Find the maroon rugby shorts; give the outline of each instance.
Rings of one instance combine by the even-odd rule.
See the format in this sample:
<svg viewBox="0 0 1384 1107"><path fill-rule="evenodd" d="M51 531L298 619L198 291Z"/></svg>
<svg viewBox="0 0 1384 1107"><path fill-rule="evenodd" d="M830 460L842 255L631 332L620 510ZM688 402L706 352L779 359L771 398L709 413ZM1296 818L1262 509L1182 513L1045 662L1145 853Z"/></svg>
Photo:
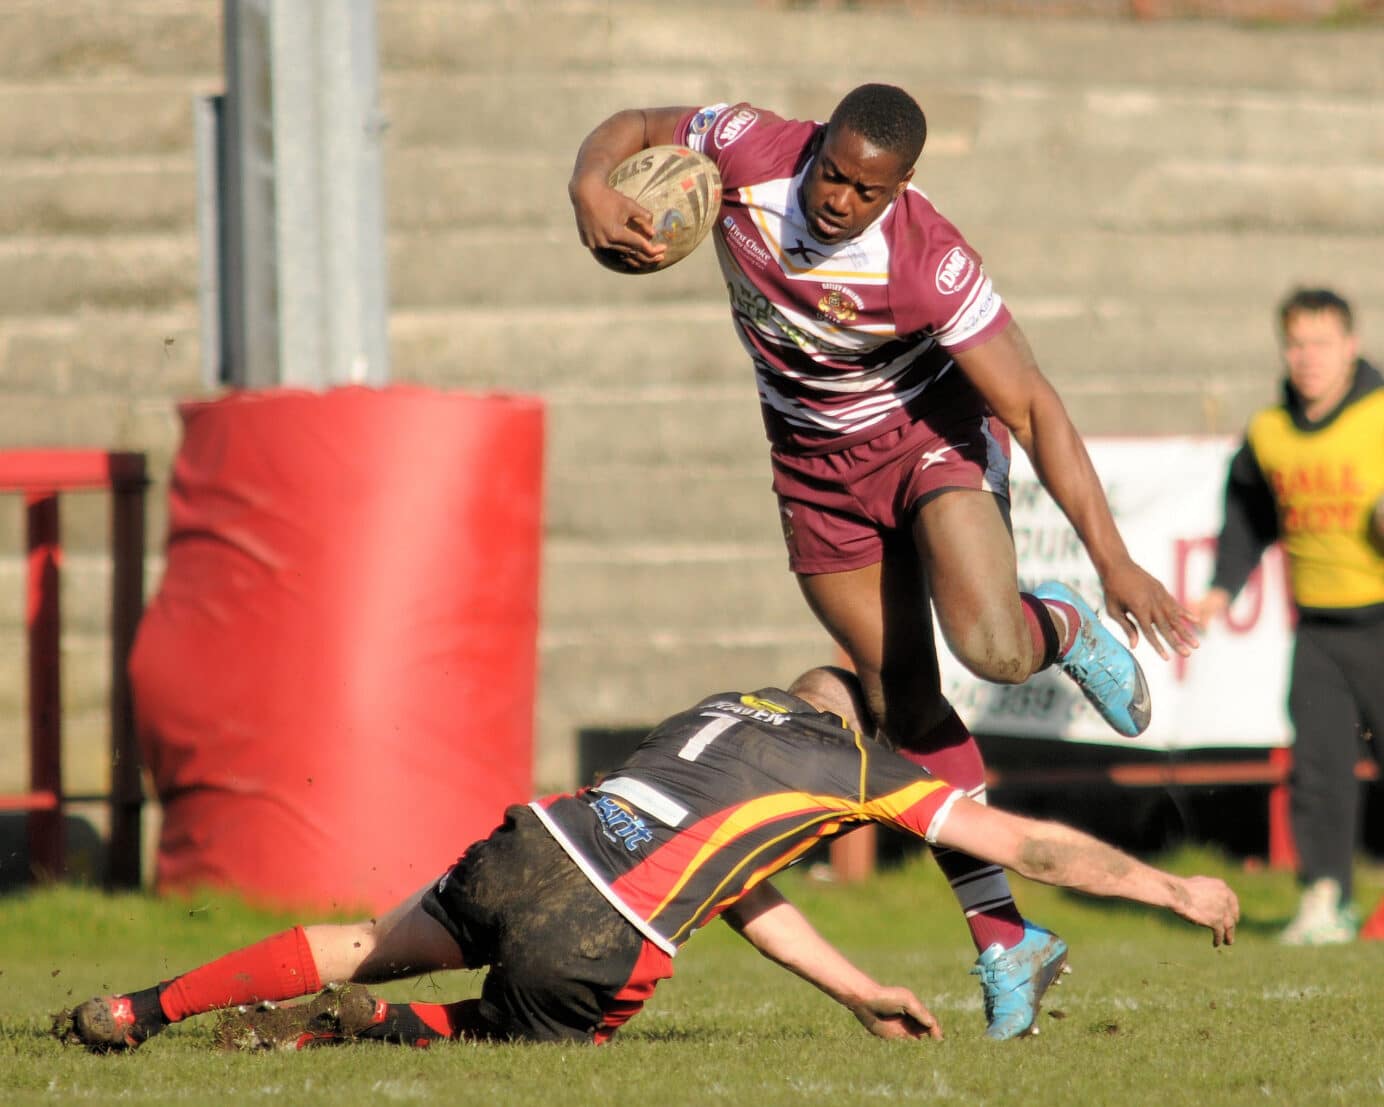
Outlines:
<svg viewBox="0 0 1384 1107"><path fill-rule="evenodd" d="M954 489L986 490L1002 498L1007 508L1010 443L1008 429L993 416L973 409L963 412L943 410L888 431L867 442L833 453L801 455L772 450L773 481L791 570L800 574L820 574L861 568L882 561L885 533L910 527L916 509L942 492Z"/></svg>

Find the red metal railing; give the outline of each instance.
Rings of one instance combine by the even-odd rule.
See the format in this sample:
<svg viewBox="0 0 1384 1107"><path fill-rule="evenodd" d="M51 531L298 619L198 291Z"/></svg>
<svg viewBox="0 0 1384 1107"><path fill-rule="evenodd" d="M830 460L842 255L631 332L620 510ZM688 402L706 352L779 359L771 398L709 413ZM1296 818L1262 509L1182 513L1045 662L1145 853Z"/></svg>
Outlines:
<svg viewBox="0 0 1384 1107"><path fill-rule="evenodd" d="M110 791L106 797L111 818L106 882L117 887L139 887L141 878L140 822L143 798L127 664L143 605L144 501L147 480L144 454L87 450L0 450L0 492L23 494L25 504L27 561L25 618L27 645L30 787L27 793L0 795L0 811L27 811L29 856L32 869L56 877L65 868L64 805L78 798L64 793L62 768L61 635L60 572L62 557L58 497L63 492L103 490L111 492L111 602Z"/></svg>

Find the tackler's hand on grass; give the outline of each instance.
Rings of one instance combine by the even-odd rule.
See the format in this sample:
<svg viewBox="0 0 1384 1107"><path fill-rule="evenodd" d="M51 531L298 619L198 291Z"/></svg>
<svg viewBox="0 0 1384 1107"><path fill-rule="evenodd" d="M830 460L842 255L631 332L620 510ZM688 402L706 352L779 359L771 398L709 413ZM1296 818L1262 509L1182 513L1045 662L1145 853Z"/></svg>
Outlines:
<svg viewBox="0 0 1384 1107"><path fill-rule="evenodd" d="M1233 890L1221 879L1202 876L1193 876L1184 878L1173 907L1176 913L1189 921L1206 927L1212 931L1213 946L1232 945L1240 912L1238 899Z"/></svg>
<svg viewBox="0 0 1384 1107"><path fill-rule="evenodd" d="M931 1038L940 1040L943 1035L937 1020L909 989L901 987L880 986L875 993L849 1004L850 1009L860 1023L874 1035L886 1040Z"/></svg>

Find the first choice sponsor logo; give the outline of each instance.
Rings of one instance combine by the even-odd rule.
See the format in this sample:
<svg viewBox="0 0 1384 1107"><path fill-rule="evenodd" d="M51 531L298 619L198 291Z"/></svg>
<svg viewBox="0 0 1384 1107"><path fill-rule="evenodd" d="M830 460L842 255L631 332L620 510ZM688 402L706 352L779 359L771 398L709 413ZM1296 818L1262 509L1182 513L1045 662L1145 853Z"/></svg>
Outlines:
<svg viewBox="0 0 1384 1107"><path fill-rule="evenodd" d="M960 246L955 246L942 259L937 269L935 281L938 291L944 295L952 295L968 284L975 270L975 263L967 252Z"/></svg>
<svg viewBox="0 0 1384 1107"><path fill-rule="evenodd" d="M735 219L730 214L722 218L721 228L724 241L729 245L748 255L751 261L759 268L766 267L774 260L764 246L740 229Z"/></svg>
<svg viewBox="0 0 1384 1107"><path fill-rule="evenodd" d="M748 108L740 108L721 120L713 134L713 141L717 148L725 150L746 133L758 119L758 112Z"/></svg>

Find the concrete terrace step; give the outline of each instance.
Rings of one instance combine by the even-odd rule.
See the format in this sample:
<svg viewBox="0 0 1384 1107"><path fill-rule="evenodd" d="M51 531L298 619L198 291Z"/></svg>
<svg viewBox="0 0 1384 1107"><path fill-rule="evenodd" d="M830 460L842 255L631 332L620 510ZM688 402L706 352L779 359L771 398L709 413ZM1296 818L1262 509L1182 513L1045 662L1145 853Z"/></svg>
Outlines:
<svg viewBox="0 0 1384 1107"><path fill-rule="evenodd" d="M395 376L445 387L591 396L649 388L718 384L744 387L753 399L752 371L732 327L724 297L717 300L657 301L593 305L532 304L507 307L503 312L487 307L399 309L392 313L390 332Z"/></svg>
<svg viewBox="0 0 1384 1107"><path fill-rule="evenodd" d="M697 543L712 535L717 542L746 543L769 547L781 540L778 514L765 463L748 460L740 465L711 465L650 468L635 465L586 463L577 471L549 467L546 478L544 515L546 539L610 545L646 542L652 538L680 544Z"/></svg>
<svg viewBox="0 0 1384 1107"><path fill-rule="evenodd" d="M387 0L379 5L382 52L386 69L513 73L541 72L560 63L575 69L635 68L629 47L631 28L637 28L638 62L658 72L666 90L670 65L722 73L732 80L767 71L794 72L827 41L856 58L866 58L882 79L917 79L919 38L941 46L928 57L928 73L949 77L1002 72L1023 79L1072 84L1109 83L1202 88L1350 89L1364 93L1384 92L1384 76L1373 62L1384 52L1384 29L1369 26L1339 29L1239 27L1204 21L1189 35L1185 25L1090 18L1024 18L911 11L904 7L804 11L718 0L682 11L648 0L598 0L518 6L498 1L463 4ZM707 9L733 9L733 30L707 33ZM819 72L813 84L830 88L833 76ZM766 40L776 45L769 55L761 47ZM679 102L666 96L657 103Z"/></svg>
<svg viewBox="0 0 1384 1107"><path fill-rule="evenodd" d="M177 230L195 234L196 170L189 156L162 156L15 160L0 164L0 194L6 198L0 209L0 235L97 235L115 230L123 234Z"/></svg>
<svg viewBox="0 0 1384 1107"><path fill-rule="evenodd" d="M1094 18L1024 18L909 11L906 7L804 12L715 0L683 12L648 0L553 0L521 6L505 0L379 0L376 26L385 71L539 73L560 69L608 70L623 63L637 69L629 51L630 28L637 28L640 64L672 61L737 77L773 67L777 56L784 72L796 72L802 58L813 57L824 39L847 47L877 70L916 75L918 36L946 45L929 57L929 73L950 76L1004 72L1017 78L1075 84L1099 82L1204 88L1350 89L1364 93L1384 92L1384 73L1372 62L1384 53L1384 29L1360 26L1347 28L1239 27L1203 21L1190 36L1184 25ZM215 74L221 71L221 7L205 0L134 0L114 6L102 0L5 0L0 6L0 50L9 77L101 75L126 78ZM706 11L734 10L736 33L706 33ZM771 36L776 53L766 58L759 44Z"/></svg>
<svg viewBox="0 0 1384 1107"><path fill-rule="evenodd" d="M0 359L8 387L17 390L48 391L61 394L82 390L129 390L144 394L191 393L200 387L199 320L196 302L184 300L163 311L83 311L53 314L0 315Z"/></svg>
<svg viewBox="0 0 1384 1107"><path fill-rule="evenodd" d="M7 79L57 79L98 75L123 78L219 74L222 65L221 4L194 0L126 0L118 5L99 0L5 0L0 5L0 54Z"/></svg>
<svg viewBox="0 0 1384 1107"><path fill-rule="evenodd" d="M1366 162L1378 156L1384 131L1372 91L1305 94L1300 90L1196 89L1116 83L1094 87L976 74L948 78L931 75L906 81L929 115L930 143L946 151L999 150L1017 157L1030 150L1067 154L1080 149L1152 158L1161 155L1223 157L1228 149L1249 158L1287 157L1281 136L1294 134L1293 154L1300 164ZM709 79L704 66L651 88L645 78L619 69L609 73L563 72L512 76L503 82L475 73L436 75L387 74L382 83L382 105L390 121L389 142L394 150L419 145L572 154L589 129L616 109L668 102L711 103L733 95L790 116L823 118L844 90L818 86L808 99L790 76L762 72L729 82ZM546 107L516 119L512 106L517 98Z"/></svg>
<svg viewBox="0 0 1384 1107"><path fill-rule="evenodd" d="M119 79L92 79L0 84L0 161L12 158L52 158L100 156L148 156L193 150L193 98L221 89L221 78L217 75L196 81L180 78L147 78L134 83Z"/></svg>
<svg viewBox="0 0 1384 1107"><path fill-rule="evenodd" d="M613 547L558 541L548 543L543 564L543 626L554 641L600 633L628 633L632 627L665 627L700 633L725 625L727 616L746 626L773 626L798 632L814 628L814 621L787 566L782 540L752 544L735 544L715 541L675 544L652 535L644 541L621 543Z"/></svg>
<svg viewBox="0 0 1384 1107"><path fill-rule="evenodd" d="M0 239L0 288L6 291L0 299L0 316L24 314L51 314L88 309L139 309L166 310L170 304L196 299L198 288L198 249L194 236L158 233L75 237L14 236Z"/></svg>
<svg viewBox="0 0 1384 1107"><path fill-rule="evenodd" d="M746 683L761 684L789 681L808 668L837 661L835 646L820 629L794 631L733 621L734 628L707 633L651 632L642 628L626 634L601 633L576 637L542 635L537 720L537 733L557 737L538 745L535 778L541 788L566 788L577 783L576 733L586 728L649 728L671 712L684 708L717 690L737 690Z"/></svg>

